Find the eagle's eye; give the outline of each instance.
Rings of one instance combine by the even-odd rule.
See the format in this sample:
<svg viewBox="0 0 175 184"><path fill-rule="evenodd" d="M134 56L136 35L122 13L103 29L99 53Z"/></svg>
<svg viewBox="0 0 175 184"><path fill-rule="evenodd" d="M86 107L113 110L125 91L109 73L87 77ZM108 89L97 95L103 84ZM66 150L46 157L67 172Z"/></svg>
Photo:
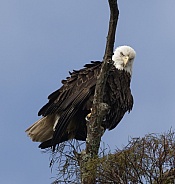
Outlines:
<svg viewBox="0 0 175 184"><path fill-rule="evenodd" d="M120 52L120 55L123 56L124 56L123 52Z"/></svg>

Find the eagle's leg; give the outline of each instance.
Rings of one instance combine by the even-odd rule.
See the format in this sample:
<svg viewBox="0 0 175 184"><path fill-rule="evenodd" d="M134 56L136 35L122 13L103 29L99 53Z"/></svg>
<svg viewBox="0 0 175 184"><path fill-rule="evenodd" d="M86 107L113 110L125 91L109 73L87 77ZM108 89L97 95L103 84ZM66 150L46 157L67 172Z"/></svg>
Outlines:
<svg viewBox="0 0 175 184"><path fill-rule="evenodd" d="M106 103L100 103L100 106L99 104L101 111L101 112L104 117L104 121L105 119L105 117L108 112L110 108L110 106ZM91 107L90 110L91 112L88 114L87 115L85 119L86 121L90 121L92 109Z"/></svg>
<svg viewBox="0 0 175 184"><path fill-rule="evenodd" d="M86 121L90 121L92 109L91 107L90 110L91 112L88 114L87 115L85 118Z"/></svg>

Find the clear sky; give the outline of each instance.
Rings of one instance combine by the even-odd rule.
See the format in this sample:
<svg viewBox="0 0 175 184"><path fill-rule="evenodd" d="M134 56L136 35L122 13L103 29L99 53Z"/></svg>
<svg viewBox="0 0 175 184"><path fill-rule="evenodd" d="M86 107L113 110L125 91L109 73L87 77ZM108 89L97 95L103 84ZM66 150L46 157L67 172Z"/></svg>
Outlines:
<svg viewBox="0 0 175 184"><path fill-rule="evenodd" d="M44 154L37 147L39 143L33 143L25 134L25 129L38 119L37 114L38 110L47 102L47 96L61 86L60 81L68 75L68 71L81 68L84 64L94 60L102 60L104 53L107 32L108 28L109 12L107 1L91 0L86 1L76 0L1 0L0 11L0 126L0 183L5 184L49 184L54 180L50 178L56 175L51 173L49 166L49 154ZM171 128L174 129L175 113L175 10L175 0L156 0L152 1L128 0L119 0L120 16L117 29L115 47L119 45L130 45L136 50L137 54L135 61L131 87L135 102L133 110L129 115L127 114L115 130L108 132L104 135L103 140L114 150L116 146L121 148L126 145L129 137L142 137L148 133L161 133L167 131Z"/></svg>

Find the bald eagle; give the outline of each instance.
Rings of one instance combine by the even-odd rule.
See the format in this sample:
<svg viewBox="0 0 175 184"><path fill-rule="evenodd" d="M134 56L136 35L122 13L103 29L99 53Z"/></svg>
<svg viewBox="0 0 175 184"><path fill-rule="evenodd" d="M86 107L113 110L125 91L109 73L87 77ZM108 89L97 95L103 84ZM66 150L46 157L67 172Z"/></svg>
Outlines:
<svg viewBox="0 0 175 184"><path fill-rule="evenodd" d="M41 142L40 146L38 147L42 149L50 147L54 149L56 145L65 141L72 139L80 140L85 141L87 134L87 128L86 126L88 113L90 115L94 93L96 84L97 76L99 75L102 64L102 62L98 61L94 61L89 64L86 64L83 69L78 70L74 70L71 72L69 77L62 81L62 87L51 94L48 97L49 100L47 104L42 107L38 113L39 116L42 115L42 118L40 119L27 129L26 132L32 141ZM105 129L111 130L115 128L121 120L126 112L131 112L133 105L133 97L131 93L130 84L132 72L132 68L134 60L136 54L133 48L126 46L120 46L115 50L112 58L113 64L109 72L109 74L105 88L104 103L107 103L110 107L110 109L104 118L101 126Z"/></svg>

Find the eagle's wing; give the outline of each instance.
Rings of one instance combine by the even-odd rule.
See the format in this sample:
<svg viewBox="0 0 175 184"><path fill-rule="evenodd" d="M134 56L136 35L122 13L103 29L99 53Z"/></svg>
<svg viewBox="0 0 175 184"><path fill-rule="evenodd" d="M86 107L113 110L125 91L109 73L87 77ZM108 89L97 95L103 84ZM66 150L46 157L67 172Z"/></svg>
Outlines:
<svg viewBox="0 0 175 184"><path fill-rule="evenodd" d="M62 137L66 130L70 121L75 115L82 107L87 101L90 96L93 95L95 87L97 76L99 74L101 66L101 62L92 62L91 64L87 64L84 68L78 71L74 70L66 80L62 81L63 85L60 89L54 92L48 97L49 101L46 105L42 107L38 114L39 115L48 116L46 115L54 114L56 113L60 115L60 117L55 128L55 131L52 140L53 147L55 146L57 141Z"/></svg>

